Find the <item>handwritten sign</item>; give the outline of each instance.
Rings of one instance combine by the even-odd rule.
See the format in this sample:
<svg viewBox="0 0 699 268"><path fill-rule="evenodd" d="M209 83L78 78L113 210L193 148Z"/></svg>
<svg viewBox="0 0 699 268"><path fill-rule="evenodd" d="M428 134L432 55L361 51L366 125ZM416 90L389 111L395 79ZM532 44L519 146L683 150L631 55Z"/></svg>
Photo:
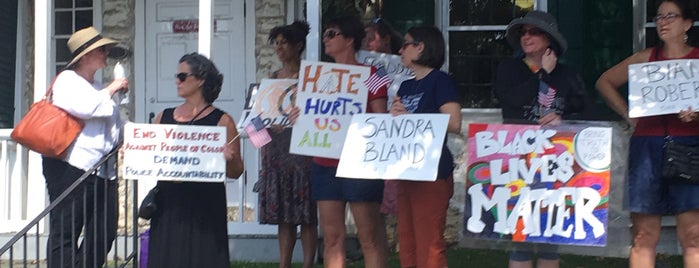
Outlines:
<svg viewBox="0 0 699 268"><path fill-rule="evenodd" d="M360 50L356 55L357 61L365 65L370 65L378 68L383 67L391 79L391 83L388 87L388 108L392 104L393 98L396 94L402 82L411 78L414 77L414 72L403 65L400 55L381 53L363 50Z"/></svg>
<svg viewBox="0 0 699 268"><path fill-rule="evenodd" d="M336 175L342 177L368 179L397 179L427 181L432 181L436 179L442 148L446 134L449 115L445 114L409 114L398 116L393 116L389 114L359 114L353 116L344 145Z"/></svg>
<svg viewBox="0 0 699 268"><path fill-rule="evenodd" d="M224 127L216 126L204 126L153 124L145 124L127 123L125 127L123 148L124 154L124 160L122 166L125 179L146 180L192 181L199 182L223 182L225 178L225 159L223 153L226 141L226 131Z"/></svg>
<svg viewBox="0 0 699 268"><path fill-rule="evenodd" d="M294 79L262 79L254 98L251 111L244 121L249 122L252 117L260 116L266 127L273 125L279 125L285 127L290 127L290 122L288 116L295 104L296 98L297 84L298 80Z"/></svg>
<svg viewBox="0 0 699 268"><path fill-rule="evenodd" d="M467 151L467 196L465 212L465 236L470 237L527 242L602 246L606 245L611 155L611 128L562 125L548 128L531 125L470 124Z"/></svg>
<svg viewBox="0 0 699 268"><path fill-rule="evenodd" d="M316 156L339 159L352 115L364 113L366 109L368 91L364 82L370 77L371 67L320 62L302 61L300 70L299 85L297 92L297 104L300 110L300 116L296 121L292 131L290 153L302 155Z"/></svg>
<svg viewBox="0 0 699 268"><path fill-rule="evenodd" d="M682 110L691 107L696 110L699 106L699 60L670 60L664 61L651 62L629 65L628 71L629 91L628 101L629 105L629 116L633 118L647 116L677 113Z"/></svg>

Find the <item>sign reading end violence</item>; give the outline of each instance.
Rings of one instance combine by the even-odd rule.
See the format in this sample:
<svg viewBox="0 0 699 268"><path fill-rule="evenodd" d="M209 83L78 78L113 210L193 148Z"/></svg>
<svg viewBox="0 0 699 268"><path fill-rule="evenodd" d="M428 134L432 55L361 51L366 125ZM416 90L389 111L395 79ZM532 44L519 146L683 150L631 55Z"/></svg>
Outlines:
<svg viewBox="0 0 699 268"><path fill-rule="evenodd" d="M353 116L347 136L345 140L336 175L340 177L370 179L400 179L409 180L432 181L436 179L442 148L446 134L449 115L445 114L408 114L397 116L393 116L389 114L359 114Z"/></svg>
<svg viewBox="0 0 699 268"><path fill-rule="evenodd" d="M469 128L467 171L467 199L465 213L465 236L512 241L601 246L606 245L611 155L611 129L576 125L545 128L534 125L471 124Z"/></svg>
<svg viewBox="0 0 699 268"><path fill-rule="evenodd" d="M198 182L223 182L225 178L225 159L223 153L227 137L225 127L213 126L200 126L156 124L142 124L130 123L125 126L123 151L124 155L122 170L125 179L151 180L193 181Z"/></svg>

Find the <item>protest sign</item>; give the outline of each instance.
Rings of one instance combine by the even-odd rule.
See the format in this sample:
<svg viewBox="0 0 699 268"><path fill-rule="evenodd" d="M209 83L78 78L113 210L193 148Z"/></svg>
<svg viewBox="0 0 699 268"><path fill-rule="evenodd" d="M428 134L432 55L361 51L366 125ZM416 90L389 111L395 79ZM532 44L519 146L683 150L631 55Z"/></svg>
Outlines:
<svg viewBox="0 0 699 268"><path fill-rule="evenodd" d="M288 115L295 104L297 79L262 79L257 89L257 93L253 96L252 107L250 114L244 121L244 125L248 125L250 118L259 116L266 127L273 125L277 125L285 127L290 127Z"/></svg>
<svg viewBox="0 0 699 268"><path fill-rule="evenodd" d="M392 82L388 87L388 108L392 104L393 98L396 94L402 82L411 78L414 76L413 72L402 64L402 61L400 55L381 53L364 50L360 50L356 55L357 61L362 64L369 65L379 68L384 68Z"/></svg>
<svg viewBox="0 0 699 268"><path fill-rule="evenodd" d="M370 179L397 179L427 181L432 181L436 179L442 148L444 142L449 116L448 114L408 114L397 116L393 116L389 114L359 114L353 116L344 145L336 175L340 177Z"/></svg>
<svg viewBox="0 0 699 268"><path fill-rule="evenodd" d="M225 172L226 161L223 153L227 138L225 128L220 126L205 126L129 123L125 125L123 152L124 156L122 167L123 174L126 179L143 180L159 180L205 182L222 182L226 179Z"/></svg>
<svg viewBox="0 0 699 268"><path fill-rule="evenodd" d="M668 60L664 61L649 62L629 65L628 72L628 81L629 92L628 96L629 110L629 117L634 118L647 116L678 113L680 111L691 107L695 110L699 108L699 60Z"/></svg>
<svg viewBox="0 0 699 268"><path fill-rule="evenodd" d="M302 61L300 71L296 103L300 110L300 114L293 127L290 148L290 153L302 155L316 156L336 159L340 157L344 141L352 115L364 113L366 109L368 89L364 82L370 77L371 67L321 62Z"/></svg>
<svg viewBox="0 0 699 268"><path fill-rule="evenodd" d="M465 237L526 242L602 246L606 245L611 156L611 128L564 125L549 127L528 125L471 124L469 128L467 151L467 197L465 211Z"/></svg>

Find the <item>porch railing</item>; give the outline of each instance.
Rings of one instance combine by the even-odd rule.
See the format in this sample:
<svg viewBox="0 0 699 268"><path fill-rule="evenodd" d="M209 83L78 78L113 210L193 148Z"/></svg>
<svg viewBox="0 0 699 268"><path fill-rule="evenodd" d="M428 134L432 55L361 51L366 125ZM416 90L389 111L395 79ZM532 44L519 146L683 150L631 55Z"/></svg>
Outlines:
<svg viewBox="0 0 699 268"><path fill-rule="evenodd" d="M115 160L117 154L115 150L101 159L94 167L87 171L35 217L31 220L18 232L13 234L6 243L0 245L0 267L45 267L46 259L49 254L47 247L48 233L44 232L43 222L48 222L49 214L60 206L66 206L71 209L63 210L76 212L76 205L68 202L78 199L86 203L91 202L96 204L97 199L87 199L87 190L79 191L88 185L88 176L94 173L99 167ZM118 219L116 236L109 252L96 253L94 259L88 260L85 254L76 254L79 246L73 245L66 250L71 259L67 262L74 265L80 257L84 263L94 263L98 257L106 260L104 267L138 267L138 251L139 245L138 228L137 209L137 181L120 180L118 184L118 206L119 216L113 215ZM16 166L15 162L23 162L26 157L19 156L27 153L17 153L15 159L6 156L5 152L13 147L19 151L26 150L4 138L0 143L2 143L0 165L4 166L12 166L16 169L27 170ZM13 197L8 204L0 204L11 208L3 208L3 217L8 214L15 215L20 212L15 211L19 205L27 202L27 196L18 194L19 197ZM13 172L5 172L4 180L9 180L0 193L4 194L22 188L16 181L21 181L22 177L15 177ZM106 206L87 210L85 205L81 214L83 221L89 217L96 218L99 210L106 209ZM102 190L107 191L107 184L100 185L96 183L91 190L95 191ZM94 243L94 248L106 248L106 245L98 245ZM104 220L105 226L95 228L106 230L107 220ZM76 231L84 233L85 229ZM105 188L99 190L98 185ZM82 196L76 197L76 192ZM64 224L74 224L69 221ZM85 241L82 237L83 246ZM100 235L109 235L105 233Z"/></svg>

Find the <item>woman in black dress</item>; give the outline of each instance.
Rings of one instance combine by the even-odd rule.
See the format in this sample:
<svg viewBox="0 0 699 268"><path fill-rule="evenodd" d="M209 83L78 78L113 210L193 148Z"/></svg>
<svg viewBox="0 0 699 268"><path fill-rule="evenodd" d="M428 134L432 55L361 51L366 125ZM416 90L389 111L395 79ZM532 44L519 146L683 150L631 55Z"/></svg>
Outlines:
<svg viewBox="0 0 699 268"><path fill-rule="evenodd" d="M216 268L230 267L227 230L227 214L225 184L218 183L159 181L157 185L159 191L156 197L158 209L151 221L148 267L205 267ZM165 124L183 124L225 126L227 131L227 140L234 140L227 144L224 153L226 161L226 176L230 178L238 178L243 170L239 140L235 139L237 132L233 118L221 110L211 105L220 93L223 77L212 62L201 54L193 53L183 56L179 61L178 72L176 76L177 91L179 96L185 99L185 102L176 107L166 109L157 116L155 122Z"/></svg>

